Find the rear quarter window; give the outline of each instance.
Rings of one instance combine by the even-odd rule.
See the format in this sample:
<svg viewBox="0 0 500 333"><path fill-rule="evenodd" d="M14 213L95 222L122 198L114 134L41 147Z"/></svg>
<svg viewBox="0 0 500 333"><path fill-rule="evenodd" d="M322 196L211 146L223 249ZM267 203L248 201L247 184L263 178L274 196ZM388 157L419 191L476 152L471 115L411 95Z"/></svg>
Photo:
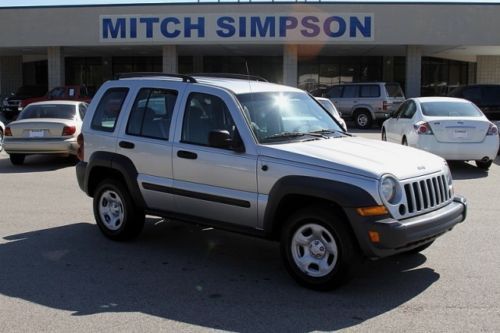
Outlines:
<svg viewBox="0 0 500 333"><path fill-rule="evenodd" d="M104 93L97 107L92 120L91 124L91 128L95 130L109 132L113 132L119 115L123 104L129 90L128 88L111 88Z"/></svg>

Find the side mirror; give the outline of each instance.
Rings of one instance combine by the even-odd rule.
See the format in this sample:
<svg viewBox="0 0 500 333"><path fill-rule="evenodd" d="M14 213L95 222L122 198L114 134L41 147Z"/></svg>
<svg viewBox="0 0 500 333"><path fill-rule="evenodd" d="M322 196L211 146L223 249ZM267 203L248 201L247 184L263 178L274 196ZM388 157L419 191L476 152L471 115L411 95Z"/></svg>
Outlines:
<svg viewBox="0 0 500 333"><path fill-rule="evenodd" d="M244 152L245 150L244 146L238 134L239 133L235 133L235 137L233 140L228 130L223 130L217 129L219 130L214 130L210 131L209 136L208 142L210 147L220 148L227 149L231 149L237 152Z"/></svg>

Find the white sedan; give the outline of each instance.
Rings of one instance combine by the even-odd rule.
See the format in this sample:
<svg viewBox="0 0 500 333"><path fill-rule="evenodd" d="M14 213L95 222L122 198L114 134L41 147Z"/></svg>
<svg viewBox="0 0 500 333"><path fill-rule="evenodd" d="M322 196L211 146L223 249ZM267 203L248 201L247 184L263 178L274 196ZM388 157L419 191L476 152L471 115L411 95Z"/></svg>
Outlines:
<svg viewBox="0 0 500 333"><path fill-rule="evenodd" d="M496 156L499 146L498 127L488 120L477 106L467 100L447 97L422 97L408 99L383 123L381 132L382 140L398 143L425 150L438 155L448 160L475 160L477 167L488 170Z"/></svg>
<svg viewBox="0 0 500 333"><path fill-rule="evenodd" d="M347 126L344 119L342 118L340 113L336 108L332 101L330 99L326 98L318 97L314 97L340 124L344 130L345 131L347 132Z"/></svg>
<svg viewBox="0 0 500 333"><path fill-rule="evenodd" d="M4 137L5 127L4 123L0 120L0 153L3 149L3 145Z"/></svg>

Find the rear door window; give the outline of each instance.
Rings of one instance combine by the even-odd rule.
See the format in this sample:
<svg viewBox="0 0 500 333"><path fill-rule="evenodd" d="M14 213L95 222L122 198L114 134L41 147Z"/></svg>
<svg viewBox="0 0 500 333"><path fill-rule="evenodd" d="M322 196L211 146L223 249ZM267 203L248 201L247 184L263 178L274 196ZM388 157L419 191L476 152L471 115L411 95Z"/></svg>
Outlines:
<svg viewBox="0 0 500 333"><path fill-rule="evenodd" d="M119 115L123 104L128 93L129 89L127 88L111 88L105 92L100 101L97 107L92 120L91 124L91 128L95 130L109 132L113 132Z"/></svg>
<svg viewBox="0 0 500 333"><path fill-rule="evenodd" d="M346 85L348 86L344 86L342 97L345 98L357 98L358 96L358 86L354 85Z"/></svg>
<svg viewBox="0 0 500 333"><path fill-rule="evenodd" d="M325 95L326 97L331 98L337 98L341 97L342 93L342 86L333 86Z"/></svg>
<svg viewBox="0 0 500 333"><path fill-rule="evenodd" d="M361 85L360 88L360 97L369 98L381 97L380 96L380 89L378 85Z"/></svg>

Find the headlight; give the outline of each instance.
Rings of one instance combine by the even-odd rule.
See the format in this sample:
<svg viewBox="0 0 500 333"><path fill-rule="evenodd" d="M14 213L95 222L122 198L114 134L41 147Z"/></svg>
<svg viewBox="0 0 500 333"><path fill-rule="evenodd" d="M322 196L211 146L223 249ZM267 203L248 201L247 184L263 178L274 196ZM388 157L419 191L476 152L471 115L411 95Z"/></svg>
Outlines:
<svg viewBox="0 0 500 333"><path fill-rule="evenodd" d="M382 177L380 184L380 194L383 200L391 204L396 204L400 200L401 192L399 182L392 175L386 175Z"/></svg>
<svg viewBox="0 0 500 333"><path fill-rule="evenodd" d="M447 183L450 187L452 184L452 176L451 172L447 163L445 162L444 170L446 181L447 179Z"/></svg>

